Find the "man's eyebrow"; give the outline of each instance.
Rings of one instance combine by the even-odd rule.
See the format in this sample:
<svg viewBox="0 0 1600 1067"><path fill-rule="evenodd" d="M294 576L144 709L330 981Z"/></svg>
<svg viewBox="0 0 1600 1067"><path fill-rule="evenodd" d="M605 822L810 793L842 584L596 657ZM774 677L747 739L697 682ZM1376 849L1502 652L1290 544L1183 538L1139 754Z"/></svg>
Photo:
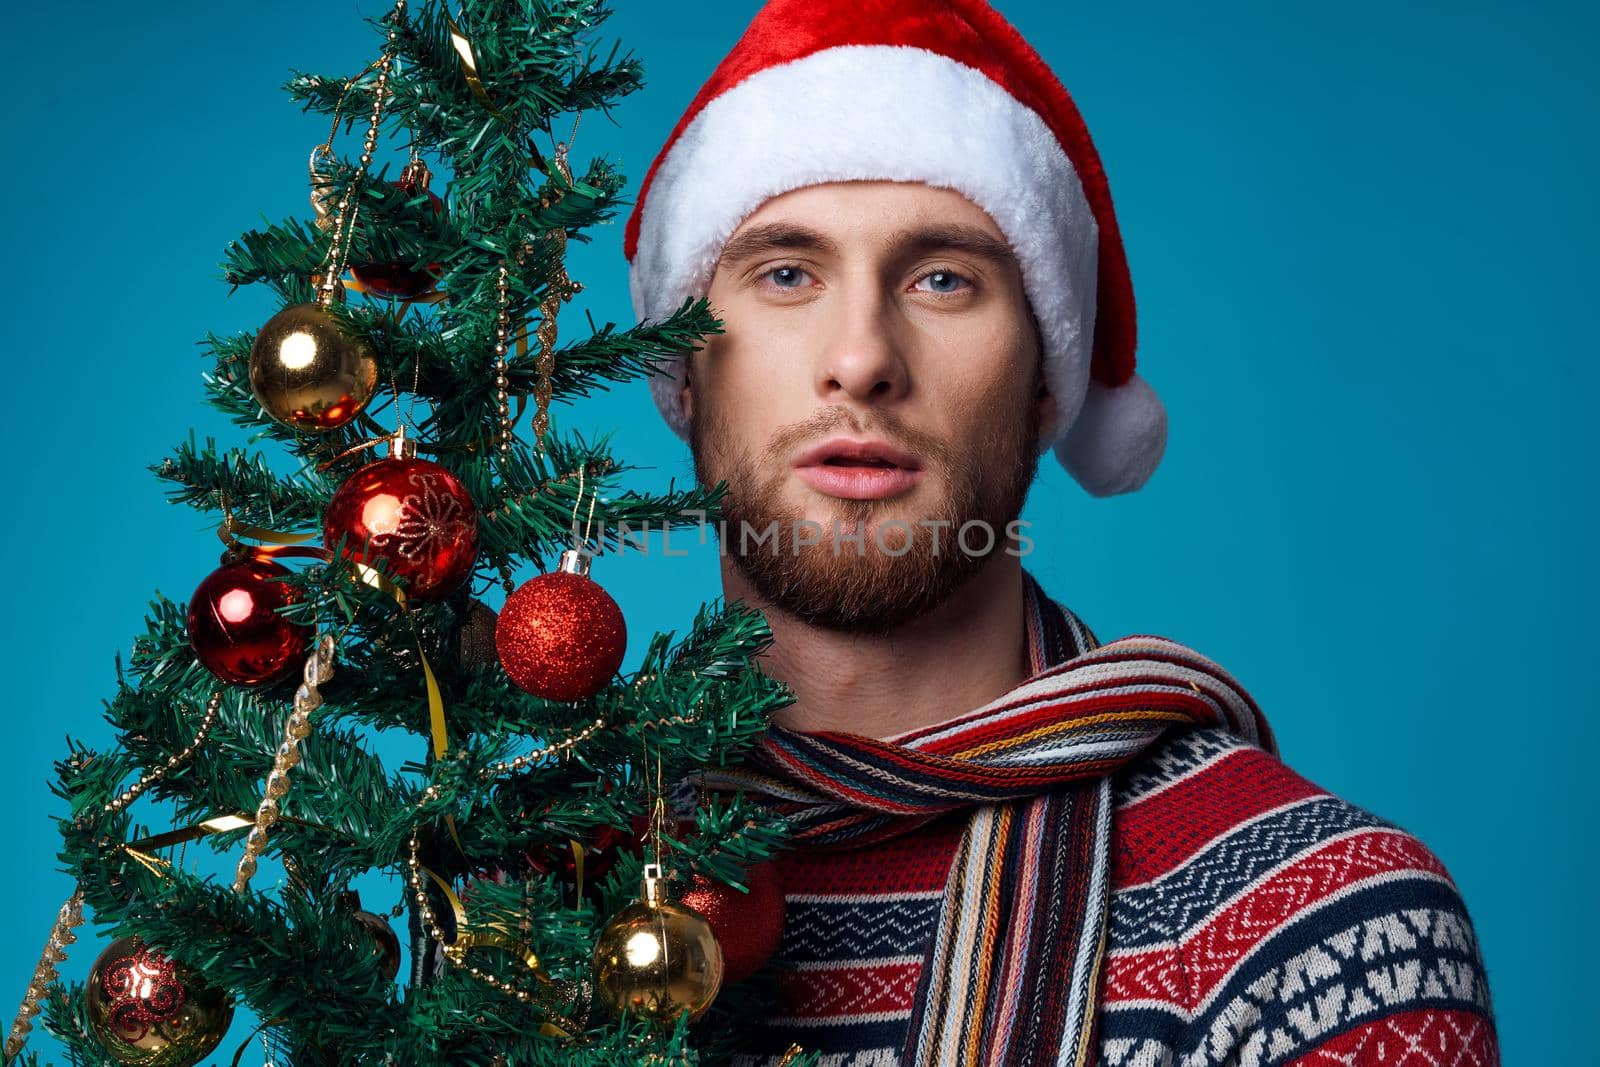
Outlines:
<svg viewBox="0 0 1600 1067"><path fill-rule="evenodd" d="M930 224L896 234L893 242L898 251L909 257L942 251L964 252L985 259L998 266L1018 265L1017 257L1008 243L981 229L955 224ZM725 242L717 266L733 266L750 259L781 251L805 250L827 255L838 254L838 245L826 235L796 223L778 222L752 227L740 232Z"/></svg>
<svg viewBox="0 0 1600 1067"><path fill-rule="evenodd" d="M964 252L988 260L996 266L1016 265L1020 267L1016 254L1008 243L981 229L954 224L924 226L902 233L896 237L896 244L908 255L921 255L933 252L946 251Z"/></svg>
<svg viewBox="0 0 1600 1067"><path fill-rule="evenodd" d="M827 236L809 228L794 223L770 223L752 227L733 236L725 243L719 258L719 265L735 265L746 260L778 251L803 249L824 254L835 254L838 246Z"/></svg>

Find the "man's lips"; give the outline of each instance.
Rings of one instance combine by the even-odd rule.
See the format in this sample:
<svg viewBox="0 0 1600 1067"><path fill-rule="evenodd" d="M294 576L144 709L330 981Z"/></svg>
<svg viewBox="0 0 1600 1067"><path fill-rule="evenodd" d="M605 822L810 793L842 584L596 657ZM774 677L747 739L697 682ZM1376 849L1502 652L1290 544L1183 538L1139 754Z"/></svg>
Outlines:
<svg viewBox="0 0 1600 1067"><path fill-rule="evenodd" d="M812 488L824 494L846 499L884 499L907 492L922 477L923 471L916 457L881 440L869 439L833 438L803 452L794 462L797 475Z"/></svg>

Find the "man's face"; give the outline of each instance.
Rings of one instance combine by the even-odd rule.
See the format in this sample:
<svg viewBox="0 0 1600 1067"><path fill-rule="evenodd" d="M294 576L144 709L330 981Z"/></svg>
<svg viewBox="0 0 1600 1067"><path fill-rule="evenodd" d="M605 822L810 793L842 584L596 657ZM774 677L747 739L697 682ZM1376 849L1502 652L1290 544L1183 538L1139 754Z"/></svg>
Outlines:
<svg viewBox="0 0 1600 1067"><path fill-rule="evenodd" d="M1044 388L1038 339L1015 258L989 215L956 192L913 183L846 182L808 187L771 199L747 219L727 242L707 294L726 331L694 355L684 393L697 479L707 487L726 480L724 550L766 601L813 625L852 632L883 633L945 601L1007 543L1006 528L1020 513L1038 464L1037 429L1056 403ZM886 444L897 463L806 454L840 440Z"/></svg>

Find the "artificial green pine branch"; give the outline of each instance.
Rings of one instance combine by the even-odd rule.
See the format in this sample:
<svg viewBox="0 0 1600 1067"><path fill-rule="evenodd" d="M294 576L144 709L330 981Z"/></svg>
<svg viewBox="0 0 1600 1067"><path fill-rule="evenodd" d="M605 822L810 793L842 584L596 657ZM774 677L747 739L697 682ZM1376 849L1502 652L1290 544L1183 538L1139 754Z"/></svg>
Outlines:
<svg viewBox="0 0 1600 1067"><path fill-rule="evenodd" d="M245 894L129 850L158 826L254 810L284 731L296 680L225 691L210 739L125 811L112 803L133 779L162 767L191 740L216 680L194 659L182 604L158 597L105 711L114 741L104 752L72 740L52 786L65 803L59 859L77 879L96 926L142 937L269 1022L275 1062L303 1067L348 1063L610 1066L699 1057L708 1064L736 1049L760 987L729 990L706 1021L669 1028L590 1015L563 1037L540 1031L557 1006L520 1004L450 966L436 973L437 947L423 941L411 982L399 988L380 975L358 927L326 902L327 893L370 871L404 875L415 836L430 868L468 899L469 922L518 929L552 981L582 978L599 924L636 893L642 855L624 846L611 872L584 890L528 864L609 827L630 832L652 809L654 781L694 781L706 768L738 763L791 695L756 666L771 637L761 617L737 604L703 605L686 634L649 636L640 668L576 704L544 700L518 690L494 660L467 656L463 635L503 571L546 564L573 539L573 520L592 520L590 548L625 550L624 529L681 530L715 518L725 487L618 491L619 478L637 469L612 454L609 434L591 440L558 427L500 457L489 447L498 429L490 371L500 266L508 268L508 314L531 329L561 286L558 233L578 242L621 209L624 177L600 157L562 171L554 151L578 111L599 115L642 82L637 60L591 43L608 9L597 0L463 0L453 12L477 59L482 95L469 86L442 3L421 0L400 27L384 133L434 156L448 211L344 160L325 160L324 191L358 204L349 260L437 268L442 303L413 306L351 295L328 309L345 331L371 344L384 388L355 421L323 434L302 434L276 422L256 403L247 374L253 334L206 337L206 400L276 455L189 439L155 469L173 502L281 532L318 533L334 488L375 455L353 450L407 421L426 455L460 478L480 511L478 572L468 587L435 603L401 603L342 559L297 564L289 581L301 595L287 617L339 636L339 655L262 856L292 875L276 887L264 871ZM559 405L647 375L721 328L702 298L658 322L573 329L571 311L561 319L551 398ZM705 797L664 846L680 885L696 873L735 883L782 844L782 820L745 797ZM228 247L222 271L228 283L264 285L286 303L310 301L331 235L306 219L289 219L249 231ZM330 115L340 96L347 134L371 111L372 70L350 80L299 74L287 88L310 110ZM44 1018L75 1063L106 1063L86 1027L80 987L56 987ZM370 747L370 730L399 730L415 736L414 761L388 768ZM535 349L507 356L509 390L525 397L539 384ZM423 663L429 663L445 710L445 755L435 756ZM496 973L539 984L512 954L489 947L474 959ZM192 846L236 859L243 830L206 836ZM443 896L430 888L433 909L453 929Z"/></svg>
<svg viewBox="0 0 1600 1067"><path fill-rule="evenodd" d="M566 392L578 393L580 386L600 381L629 382L646 379L662 362L699 346L704 337L720 333L720 323L712 315L708 301L700 298L687 301L668 318L640 324L619 333L612 324L606 324L587 337L558 350L557 381L564 365L571 364L575 380ZM511 378L532 385L532 370L523 359L513 363Z"/></svg>
<svg viewBox="0 0 1600 1067"><path fill-rule="evenodd" d="M160 948L170 958L205 974L208 981L231 989L264 1018L286 1018L285 1025L312 1045L323 1042L325 1032L343 1035L380 1026L397 1005L372 953L349 950L365 936L344 914L290 892L280 903L260 894L236 894L217 884L169 867L159 874L125 854L108 851L83 880L84 898L97 915L121 914L113 931L118 935L132 934Z"/></svg>
<svg viewBox="0 0 1600 1067"><path fill-rule="evenodd" d="M548 135L555 118L579 112L602 111L643 83L641 65L630 55L618 59L615 51L600 63L587 34L610 14L600 0L551 3L534 0L466 0L452 9L456 25L469 36L485 91L499 115L488 113L469 89L443 6L425 6L414 12L401 35L399 52L413 75L394 86L390 113L414 132L421 148L439 152L457 162L457 171L491 170L508 157L512 165L527 166L528 147L495 145L495 133L541 131ZM346 86L342 80L299 74L285 88L310 110L332 115ZM365 114L371 103L371 75L358 79L339 112L344 116Z"/></svg>
<svg viewBox="0 0 1600 1067"><path fill-rule="evenodd" d="M288 531L316 525L333 489L314 467L304 466L292 475L282 476L270 470L263 455L236 448L220 451L212 438L199 447L192 437L176 448L170 457L152 468L157 476L173 484L167 494L170 500L209 511L220 511L224 499L239 522L271 530Z"/></svg>
<svg viewBox="0 0 1600 1067"><path fill-rule="evenodd" d="M453 183L449 211L436 213L425 193L401 191L382 167L359 181L355 198L356 223L345 238L350 263L395 262L418 266L441 264L441 284L461 303L467 302L475 280L484 278L503 259L513 255L528 236L560 229L576 240L587 240L582 230L613 219L619 207L620 177L613 164L599 158L570 183L555 177L541 197L539 190L524 186L500 201L474 200L459 181ZM332 235L296 217L245 232L228 246L222 266L222 277L232 285L266 283L286 299L294 297L291 278L303 278L319 270L327 258ZM336 203L358 172L347 166L317 184Z"/></svg>
<svg viewBox="0 0 1600 1067"><path fill-rule="evenodd" d="M73 1067L118 1067L91 1035L84 1011L83 984L75 982L59 985L45 998L40 1018L44 1029L61 1042ZM25 1051L17 1066L39 1067L39 1061L33 1053Z"/></svg>

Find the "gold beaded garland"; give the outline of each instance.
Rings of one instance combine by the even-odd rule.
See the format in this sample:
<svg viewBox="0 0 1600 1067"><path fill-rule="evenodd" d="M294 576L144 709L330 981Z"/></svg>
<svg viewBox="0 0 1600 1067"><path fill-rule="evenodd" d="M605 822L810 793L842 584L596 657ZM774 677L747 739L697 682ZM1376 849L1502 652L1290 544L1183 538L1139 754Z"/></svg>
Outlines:
<svg viewBox="0 0 1600 1067"><path fill-rule="evenodd" d="M182 750L171 756L159 767L141 775L135 784L101 807L102 813L108 815L120 813L149 788L190 760L207 739L217 720L224 692L220 689L212 692L194 738ZM75 819L75 824L79 829L87 825L89 818L87 813Z"/></svg>

